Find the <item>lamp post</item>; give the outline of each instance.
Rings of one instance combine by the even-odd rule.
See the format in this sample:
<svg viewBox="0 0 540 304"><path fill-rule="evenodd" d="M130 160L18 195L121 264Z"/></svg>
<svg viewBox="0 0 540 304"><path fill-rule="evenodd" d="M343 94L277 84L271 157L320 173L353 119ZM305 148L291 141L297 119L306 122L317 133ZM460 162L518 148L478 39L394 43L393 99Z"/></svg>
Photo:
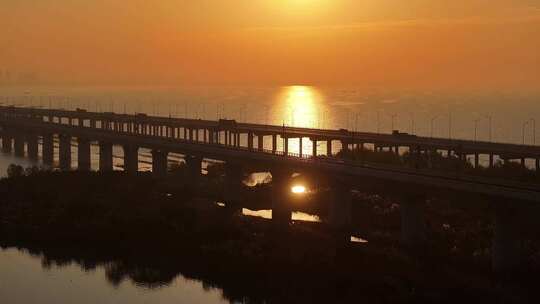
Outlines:
<svg viewBox="0 0 540 304"><path fill-rule="evenodd" d="M525 137L526 127L529 125L530 121L529 119L528 121L524 122L522 126L522 144L525 145Z"/></svg>
<svg viewBox="0 0 540 304"><path fill-rule="evenodd" d="M392 133L395 129L394 126L395 128L395 120L397 116L397 114L392 114L391 117L391 127L392 131L391 129Z"/></svg>
<svg viewBox="0 0 540 304"><path fill-rule="evenodd" d="M441 116L439 115L436 116L432 118L431 117L430 128L430 137L433 138L434 124L435 120L439 118Z"/></svg>
<svg viewBox="0 0 540 304"><path fill-rule="evenodd" d="M477 137L478 125L479 121L481 121L481 119L477 119L475 120L474 121L474 141L477 141Z"/></svg>
<svg viewBox="0 0 540 304"><path fill-rule="evenodd" d="M411 134L414 135L415 133L415 115L412 111L411 113L409 113L411 120Z"/></svg>

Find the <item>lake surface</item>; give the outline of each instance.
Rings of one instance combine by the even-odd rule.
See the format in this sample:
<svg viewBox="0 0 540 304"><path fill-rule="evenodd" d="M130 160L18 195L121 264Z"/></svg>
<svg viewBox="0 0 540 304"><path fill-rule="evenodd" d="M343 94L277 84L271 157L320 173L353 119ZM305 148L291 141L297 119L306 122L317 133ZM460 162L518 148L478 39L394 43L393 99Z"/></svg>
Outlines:
<svg viewBox="0 0 540 304"><path fill-rule="evenodd" d="M61 266L46 260L42 255L30 255L27 251L14 249L0 249L0 293L2 303L19 304L93 303L198 303L202 304L225 303L231 303L224 298L221 290L205 286L202 282L186 278L179 274L161 286L148 286L135 282L128 278L119 282L115 282L115 268L113 264L99 266L85 270L73 261ZM147 272L154 273L153 269L146 269Z"/></svg>

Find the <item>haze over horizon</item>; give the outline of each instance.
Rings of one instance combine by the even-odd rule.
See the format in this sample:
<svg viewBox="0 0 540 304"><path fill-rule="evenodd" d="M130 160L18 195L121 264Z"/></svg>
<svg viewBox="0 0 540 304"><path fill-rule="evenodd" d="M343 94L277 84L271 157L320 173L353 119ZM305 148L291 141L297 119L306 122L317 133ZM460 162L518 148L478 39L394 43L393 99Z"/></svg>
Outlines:
<svg viewBox="0 0 540 304"><path fill-rule="evenodd" d="M0 71L37 75L42 84L117 85L192 85L196 84L253 85L283 85L290 84L387 86L391 88L439 88L536 90L540 81L540 0L460 0L456 1L428 0L399 1L395 0L214 0L182 1L166 0L155 2L136 0L129 1L3 0L0 12Z"/></svg>

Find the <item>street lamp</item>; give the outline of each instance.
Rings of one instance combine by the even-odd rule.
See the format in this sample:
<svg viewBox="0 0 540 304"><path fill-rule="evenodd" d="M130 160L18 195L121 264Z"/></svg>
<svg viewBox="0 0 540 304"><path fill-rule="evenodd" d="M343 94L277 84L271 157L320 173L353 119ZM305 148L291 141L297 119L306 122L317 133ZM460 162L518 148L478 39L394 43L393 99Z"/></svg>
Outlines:
<svg viewBox="0 0 540 304"><path fill-rule="evenodd" d="M528 121L524 122L522 126L522 144L525 145L525 137L526 127L529 125L530 121L529 119Z"/></svg>
<svg viewBox="0 0 540 304"><path fill-rule="evenodd" d="M433 138L434 124L435 120L439 118L440 117L442 116L438 115L436 116L432 118L431 117L430 128L430 137Z"/></svg>

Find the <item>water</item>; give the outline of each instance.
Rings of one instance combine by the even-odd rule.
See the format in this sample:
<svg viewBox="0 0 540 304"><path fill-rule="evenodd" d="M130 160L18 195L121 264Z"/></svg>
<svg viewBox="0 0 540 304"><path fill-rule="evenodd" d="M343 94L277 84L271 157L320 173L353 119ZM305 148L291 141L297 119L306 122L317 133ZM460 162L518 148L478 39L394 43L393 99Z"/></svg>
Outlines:
<svg viewBox="0 0 540 304"><path fill-rule="evenodd" d="M197 303L203 304L230 303L224 298L221 290L205 286L202 282L186 278L179 274L175 276L168 282L154 286L150 286L129 280L124 280L118 283L110 279L116 273L111 273L115 267L98 266L97 268L84 271L81 266L71 263L61 266L48 264L48 261L41 256L33 256L26 252L15 249L0 250L0 294L2 298L2 303L20 304L93 303ZM149 271L154 275L156 271Z"/></svg>

